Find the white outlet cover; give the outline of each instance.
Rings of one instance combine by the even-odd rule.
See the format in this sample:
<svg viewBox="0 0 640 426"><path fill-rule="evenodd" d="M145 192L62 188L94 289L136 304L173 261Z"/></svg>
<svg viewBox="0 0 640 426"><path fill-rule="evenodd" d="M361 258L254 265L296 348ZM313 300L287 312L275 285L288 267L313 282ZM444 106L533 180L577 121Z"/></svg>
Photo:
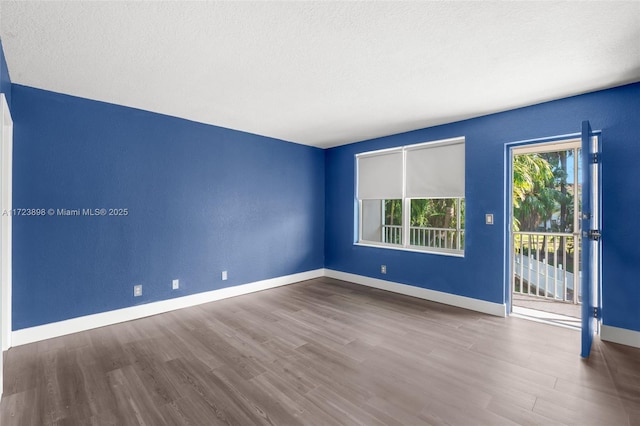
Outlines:
<svg viewBox="0 0 640 426"><path fill-rule="evenodd" d="M179 289L179 279L176 279L172 280L172 289L174 290Z"/></svg>
<svg viewBox="0 0 640 426"><path fill-rule="evenodd" d="M227 272L228 271L222 271L221 277L222 275L222 280L227 280L228 277Z"/></svg>
<svg viewBox="0 0 640 426"><path fill-rule="evenodd" d="M142 285L135 285L134 288L134 297L137 297L142 296Z"/></svg>

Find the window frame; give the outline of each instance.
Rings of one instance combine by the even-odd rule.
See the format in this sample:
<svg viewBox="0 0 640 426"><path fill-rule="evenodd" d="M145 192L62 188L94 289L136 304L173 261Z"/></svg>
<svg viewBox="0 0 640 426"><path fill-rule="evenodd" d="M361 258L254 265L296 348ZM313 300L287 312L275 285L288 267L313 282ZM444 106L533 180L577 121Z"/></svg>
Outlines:
<svg viewBox="0 0 640 426"><path fill-rule="evenodd" d="M358 223L354 245L405 251L460 257L464 257L465 251L464 237L460 234L465 232L466 224L461 222L461 207L464 202L465 208L465 221L466 223L466 187L462 197L407 197L407 152L422 147L433 147L456 144L466 144L465 137L457 137L447 139L425 142L386 149L364 152L355 155L356 174L355 191L358 211L356 216ZM402 197L400 198L402 207L402 234L401 238L402 244L396 244L383 242L383 236L380 241L363 240L363 200L359 196L359 160L364 157L379 155L389 152L390 153L398 150L402 151ZM451 231L457 232L462 242L462 249L452 249L436 247L411 245L411 202L415 199L456 199L457 213L456 228L451 228ZM380 199L382 211L381 228L384 233L385 220L384 213L385 199ZM466 180L466 166L464 174Z"/></svg>

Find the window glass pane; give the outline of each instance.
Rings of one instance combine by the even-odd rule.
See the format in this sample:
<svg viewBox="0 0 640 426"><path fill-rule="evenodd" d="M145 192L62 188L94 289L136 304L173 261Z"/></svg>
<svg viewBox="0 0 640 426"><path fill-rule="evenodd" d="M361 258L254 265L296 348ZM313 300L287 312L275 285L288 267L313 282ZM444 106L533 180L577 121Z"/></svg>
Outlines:
<svg viewBox="0 0 640 426"><path fill-rule="evenodd" d="M383 229L383 242L394 244L402 244L402 199L395 199L393 200L385 200L385 219Z"/></svg>
<svg viewBox="0 0 640 426"><path fill-rule="evenodd" d="M443 199L411 199L410 245L429 248L437 248L455 250L462 250L464 246L464 235L463 226L464 222L463 199L457 198L447 198Z"/></svg>
<svg viewBox="0 0 640 426"><path fill-rule="evenodd" d="M383 200L362 200L361 209L362 207L361 218L361 227L362 233L360 239L364 241L378 242L382 242L382 227L383 223L382 216L382 206Z"/></svg>
<svg viewBox="0 0 640 426"><path fill-rule="evenodd" d="M361 221L362 228L361 240L364 241L385 243L392 244L402 244L402 203L399 198L394 200L362 200L362 208Z"/></svg>
<svg viewBox="0 0 640 426"><path fill-rule="evenodd" d="M411 226L425 226L439 228L456 229L458 221L457 216L459 199L455 198L449 198L445 199L411 199Z"/></svg>

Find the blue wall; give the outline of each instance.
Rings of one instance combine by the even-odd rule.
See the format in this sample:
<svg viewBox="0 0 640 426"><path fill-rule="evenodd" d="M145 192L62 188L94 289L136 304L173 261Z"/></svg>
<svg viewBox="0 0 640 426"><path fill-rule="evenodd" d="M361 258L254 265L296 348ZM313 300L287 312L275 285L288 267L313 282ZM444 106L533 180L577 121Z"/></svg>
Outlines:
<svg viewBox="0 0 640 426"><path fill-rule="evenodd" d="M3 47L0 39L0 93L4 93L7 100L7 103L11 108L12 88L8 68L4 54Z"/></svg>
<svg viewBox="0 0 640 426"><path fill-rule="evenodd" d="M640 155L640 83L487 116L343 146L326 151L114 105L71 97L17 85L11 86L14 128L14 206L26 208L129 208L128 217L14 217L14 330L85 315L324 267L504 304L505 143L580 132L581 121L587 119L603 135L603 321L608 325L640 331L640 230L630 220L640 208L640 193L634 191ZM464 258L354 246L354 155L360 152L458 136L466 136L467 171L466 188L466 249ZM143 283L144 296L133 299L131 286ZM495 226L484 225L484 213L495 213ZM169 290L172 278L181 279L181 290ZM221 270L229 270L229 281L220 281ZM379 275L380 264L387 264L387 275Z"/></svg>
<svg viewBox="0 0 640 426"><path fill-rule="evenodd" d="M590 120L593 130L603 130L603 322L608 325L640 331L640 229L631 222L640 210L640 193L634 189L639 179L640 141L640 83L501 113L334 148L325 152L326 223L325 248L325 267L332 269L480 299L497 303L505 303L504 273L505 210L505 143L579 133L582 120ZM358 246L354 246L355 184L355 154L367 151L447 138L466 136L466 214L465 257L461 258ZM496 226L484 224L484 213L494 213ZM387 264L387 275L380 275L380 264Z"/></svg>
<svg viewBox="0 0 640 426"><path fill-rule="evenodd" d="M13 330L110 310L321 268L324 262L324 152L318 149L114 105L13 85L14 153L13 208L75 209L128 208L127 217L13 217ZM143 284L143 297L133 298L133 284ZM172 292L171 279L180 278L181 288ZM229 281L221 281L221 270L228 270Z"/></svg>

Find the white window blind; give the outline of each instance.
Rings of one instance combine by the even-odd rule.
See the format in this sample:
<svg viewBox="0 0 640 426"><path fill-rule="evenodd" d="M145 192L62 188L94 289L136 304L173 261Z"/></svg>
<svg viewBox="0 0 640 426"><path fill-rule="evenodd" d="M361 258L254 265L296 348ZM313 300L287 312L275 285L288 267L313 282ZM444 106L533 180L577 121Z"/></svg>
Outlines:
<svg viewBox="0 0 640 426"><path fill-rule="evenodd" d="M367 199L399 199L403 197L403 152L400 148L399 150L387 151L362 155L357 157L358 181L358 199L362 200Z"/></svg>
<svg viewBox="0 0 640 426"><path fill-rule="evenodd" d="M464 140L450 142L427 144L406 149L406 198L451 198L464 197L465 187L465 147Z"/></svg>

